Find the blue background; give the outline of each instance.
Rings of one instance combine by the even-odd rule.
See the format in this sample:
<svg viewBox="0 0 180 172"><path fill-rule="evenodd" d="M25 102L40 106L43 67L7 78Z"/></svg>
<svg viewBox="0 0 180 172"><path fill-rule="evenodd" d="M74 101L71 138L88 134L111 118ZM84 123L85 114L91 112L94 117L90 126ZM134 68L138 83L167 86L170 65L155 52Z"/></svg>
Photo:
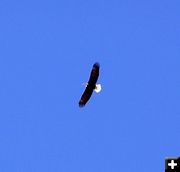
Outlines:
<svg viewBox="0 0 180 172"><path fill-rule="evenodd" d="M0 0L0 7L0 172L114 172L129 172L138 171L155 172L163 171L165 164L164 159L168 156L180 156L180 151L180 19L180 0L153 0L149 1L137 0L113 0L109 1L99 0L65 0L37 0L26 1L20 0ZM102 84L102 91L98 94L94 93L85 108L78 108L78 102L84 90L82 83L87 82L92 66L95 61L101 63L100 76L98 82Z"/></svg>

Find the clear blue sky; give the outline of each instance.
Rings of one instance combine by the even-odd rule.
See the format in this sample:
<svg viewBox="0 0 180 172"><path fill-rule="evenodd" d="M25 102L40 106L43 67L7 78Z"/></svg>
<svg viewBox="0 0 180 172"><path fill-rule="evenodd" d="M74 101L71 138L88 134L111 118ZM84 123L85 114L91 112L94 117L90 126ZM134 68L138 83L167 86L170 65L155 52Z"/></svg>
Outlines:
<svg viewBox="0 0 180 172"><path fill-rule="evenodd" d="M135 172L159 172L164 170L164 157L169 156L175 156L180 155L180 0L153 0L149 1L137 0L113 0L109 1L97 0L65 0L33 0L29 1L17 0L0 0L0 134L0 172ZM78 108L78 102L84 89L82 83L87 81L93 64L97 60L101 65L99 81L102 85L102 92L98 94L94 93L85 108Z"/></svg>

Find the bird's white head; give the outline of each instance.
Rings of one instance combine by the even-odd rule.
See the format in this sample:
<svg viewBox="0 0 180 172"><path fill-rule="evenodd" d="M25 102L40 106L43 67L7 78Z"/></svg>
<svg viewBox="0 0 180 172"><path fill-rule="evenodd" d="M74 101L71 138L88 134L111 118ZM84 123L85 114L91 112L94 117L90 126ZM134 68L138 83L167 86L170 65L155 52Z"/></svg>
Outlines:
<svg viewBox="0 0 180 172"><path fill-rule="evenodd" d="M96 84L96 86L94 90L96 93L99 93L101 90L102 89L101 84Z"/></svg>

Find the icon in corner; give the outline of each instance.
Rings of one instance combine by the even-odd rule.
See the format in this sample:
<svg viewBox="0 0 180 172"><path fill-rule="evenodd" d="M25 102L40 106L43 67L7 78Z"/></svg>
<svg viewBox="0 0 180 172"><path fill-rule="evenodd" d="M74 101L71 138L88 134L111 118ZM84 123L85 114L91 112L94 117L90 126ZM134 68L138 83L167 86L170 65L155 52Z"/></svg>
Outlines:
<svg viewBox="0 0 180 172"><path fill-rule="evenodd" d="M165 172L180 172L180 157L168 157L166 158L165 159Z"/></svg>

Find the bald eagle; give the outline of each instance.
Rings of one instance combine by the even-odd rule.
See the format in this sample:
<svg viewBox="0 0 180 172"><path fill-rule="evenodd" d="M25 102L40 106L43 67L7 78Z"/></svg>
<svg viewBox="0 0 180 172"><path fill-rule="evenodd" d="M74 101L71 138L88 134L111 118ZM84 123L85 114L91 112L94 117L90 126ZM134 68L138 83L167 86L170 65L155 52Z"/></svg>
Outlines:
<svg viewBox="0 0 180 172"><path fill-rule="evenodd" d="M83 93L79 102L79 107L81 107L85 106L86 102L87 103L91 96L93 92L93 90L98 93L99 92L101 91L101 86L100 84L96 84L97 81L99 76L99 70L100 66L99 63L95 63L93 66L92 70L91 71L90 77L88 83L86 83L86 87L84 93Z"/></svg>

